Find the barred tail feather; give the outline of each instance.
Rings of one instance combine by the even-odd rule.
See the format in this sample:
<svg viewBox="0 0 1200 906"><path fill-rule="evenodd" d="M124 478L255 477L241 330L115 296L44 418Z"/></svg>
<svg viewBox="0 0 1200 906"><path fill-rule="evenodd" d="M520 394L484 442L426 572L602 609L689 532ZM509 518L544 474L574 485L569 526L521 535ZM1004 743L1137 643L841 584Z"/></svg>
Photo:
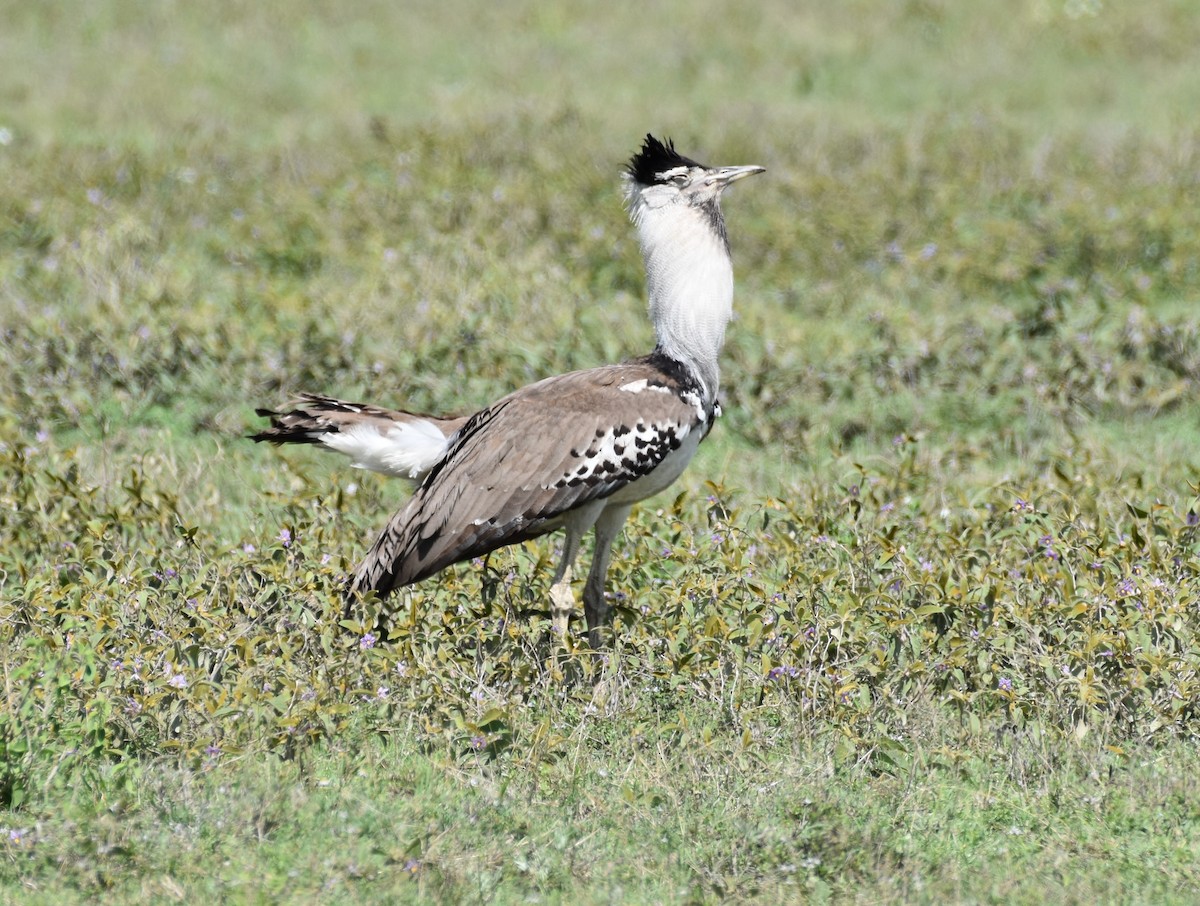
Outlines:
<svg viewBox="0 0 1200 906"><path fill-rule="evenodd" d="M386 409L313 394L301 394L283 410L257 409L257 415L270 419L270 427L249 436L257 442L267 441L276 444L317 444L347 456L355 467L419 482L445 454L450 440L466 421L465 417L446 418Z"/></svg>

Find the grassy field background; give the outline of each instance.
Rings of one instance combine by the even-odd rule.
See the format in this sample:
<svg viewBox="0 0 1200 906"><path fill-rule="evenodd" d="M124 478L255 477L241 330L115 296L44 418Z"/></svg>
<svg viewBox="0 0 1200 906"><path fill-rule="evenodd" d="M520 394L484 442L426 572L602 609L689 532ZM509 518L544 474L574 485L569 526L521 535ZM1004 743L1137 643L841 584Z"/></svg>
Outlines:
<svg viewBox="0 0 1200 906"><path fill-rule="evenodd" d="M415 3L0 3L0 52L0 902L717 902L1194 902L1200 891L1200 412L1200 82L1197 2L890 2L636 5ZM421 585L393 641L337 624L339 583L405 490L308 450L275 451L245 442L255 409L305 389L441 412L466 412L540 376L645 352L650 344L640 262L615 177L648 130L703 161L768 167L727 197L738 292L723 368L723 419L677 487L635 511L612 567L619 640L603 655L551 646L545 600L557 538L501 553Z"/></svg>

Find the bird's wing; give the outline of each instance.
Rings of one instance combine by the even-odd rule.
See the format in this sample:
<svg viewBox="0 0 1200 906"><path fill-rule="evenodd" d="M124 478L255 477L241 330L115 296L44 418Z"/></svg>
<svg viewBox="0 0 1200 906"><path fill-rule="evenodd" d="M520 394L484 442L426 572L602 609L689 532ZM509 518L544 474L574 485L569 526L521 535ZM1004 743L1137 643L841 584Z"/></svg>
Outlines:
<svg viewBox="0 0 1200 906"><path fill-rule="evenodd" d="M376 591L380 595L429 576L452 564L555 529L560 515L595 498L606 497L653 471L694 430L704 430L712 416L694 391L651 358L548 378L518 391L472 416L411 500L390 521L356 571L350 592Z"/></svg>

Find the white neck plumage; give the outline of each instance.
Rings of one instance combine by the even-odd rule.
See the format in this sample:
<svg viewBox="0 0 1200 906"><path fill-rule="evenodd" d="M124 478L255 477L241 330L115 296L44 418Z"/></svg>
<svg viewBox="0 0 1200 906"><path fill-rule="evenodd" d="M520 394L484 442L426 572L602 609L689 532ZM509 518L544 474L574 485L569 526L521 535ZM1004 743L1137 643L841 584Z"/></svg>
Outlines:
<svg viewBox="0 0 1200 906"><path fill-rule="evenodd" d="M677 204L655 207L634 201L630 212L637 229L646 267L650 314L656 334L658 351L683 364L702 387L707 408L717 397L719 386L719 358L726 326L732 315L733 279L732 266L719 208Z"/></svg>

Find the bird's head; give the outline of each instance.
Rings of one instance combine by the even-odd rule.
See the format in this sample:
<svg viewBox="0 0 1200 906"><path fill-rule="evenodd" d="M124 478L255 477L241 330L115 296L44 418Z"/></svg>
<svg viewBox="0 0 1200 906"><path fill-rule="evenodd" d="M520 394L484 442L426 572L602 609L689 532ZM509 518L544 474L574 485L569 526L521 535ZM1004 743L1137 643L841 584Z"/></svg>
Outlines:
<svg viewBox="0 0 1200 906"><path fill-rule="evenodd" d="M736 180L764 171L760 166L709 167L680 155L669 140L665 143L647 134L640 150L631 158L624 174L627 205L637 231L646 269L648 302L657 340L656 350L684 367L710 406L715 401L719 382L718 356L723 342L725 328L732 314L733 276L729 242L719 203L723 191Z"/></svg>
<svg viewBox="0 0 1200 906"><path fill-rule="evenodd" d="M708 212L719 212L718 202L723 191L735 181L765 171L761 166L741 166L709 167L678 154L669 138L665 144L647 133L641 149L631 158L624 174L626 195L632 216L636 222L646 212L681 205L689 206Z"/></svg>

